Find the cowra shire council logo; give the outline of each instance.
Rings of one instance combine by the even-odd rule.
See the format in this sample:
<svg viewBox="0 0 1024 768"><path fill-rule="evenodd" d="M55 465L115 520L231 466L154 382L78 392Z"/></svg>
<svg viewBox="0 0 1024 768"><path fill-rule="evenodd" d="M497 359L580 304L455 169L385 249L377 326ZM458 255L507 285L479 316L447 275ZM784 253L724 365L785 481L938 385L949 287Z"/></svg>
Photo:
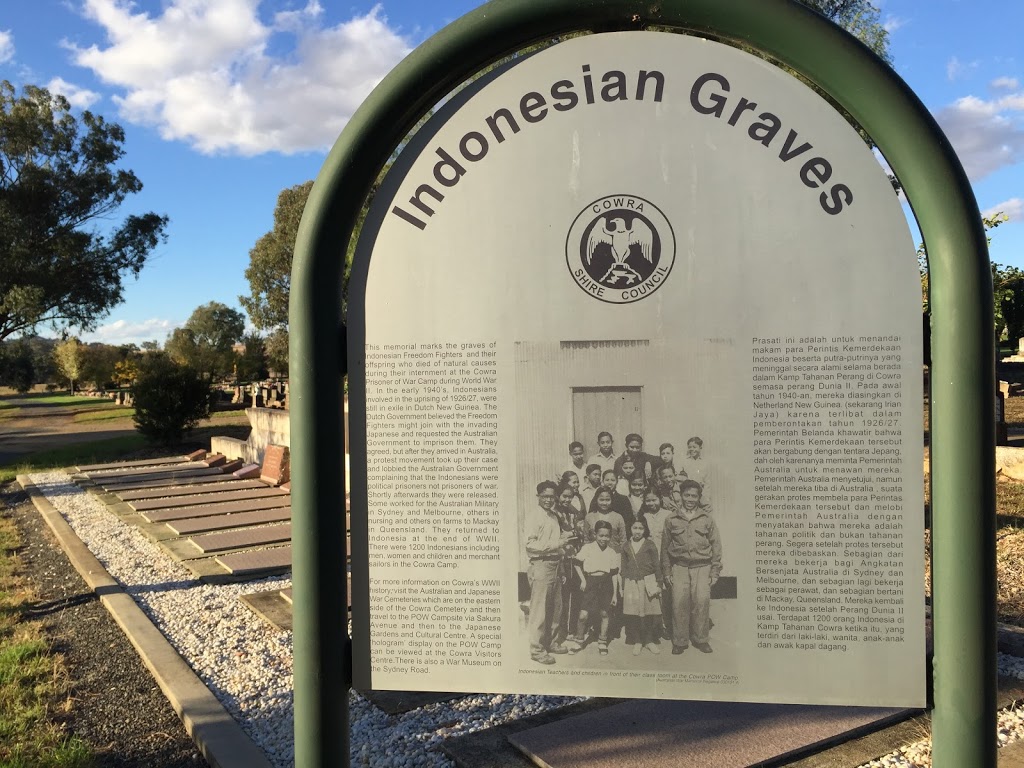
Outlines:
<svg viewBox="0 0 1024 768"><path fill-rule="evenodd" d="M672 228L662 211L649 201L636 196L622 194L603 197L588 205L576 218L569 231L566 244L567 263L573 279L588 294L602 301L620 304L634 302L649 296L663 284L673 265L675 254L675 242Z"/></svg>

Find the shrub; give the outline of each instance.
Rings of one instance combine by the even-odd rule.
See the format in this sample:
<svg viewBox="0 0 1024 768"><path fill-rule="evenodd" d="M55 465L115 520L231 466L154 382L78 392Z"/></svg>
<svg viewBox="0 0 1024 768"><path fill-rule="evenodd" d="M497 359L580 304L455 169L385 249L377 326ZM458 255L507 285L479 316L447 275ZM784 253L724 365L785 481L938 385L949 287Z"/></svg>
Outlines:
<svg viewBox="0 0 1024 768"><path fill-rule="evenodd" d="M209 381L193 368L175 363L164 355L147 360L140 370L132 390L135 406L134 420L136 427L149 441L166 445L178 442L202 420L209 417L215 394Z"/></svg>
<svg viewBox="0 0 1024 768"><path fill-rule="evenodd" d="M34 383L35 375L35 369L32 357L32 350L24 340L0 344L0 384L12 387L19 393L24 394L30 391Z"/></svg>

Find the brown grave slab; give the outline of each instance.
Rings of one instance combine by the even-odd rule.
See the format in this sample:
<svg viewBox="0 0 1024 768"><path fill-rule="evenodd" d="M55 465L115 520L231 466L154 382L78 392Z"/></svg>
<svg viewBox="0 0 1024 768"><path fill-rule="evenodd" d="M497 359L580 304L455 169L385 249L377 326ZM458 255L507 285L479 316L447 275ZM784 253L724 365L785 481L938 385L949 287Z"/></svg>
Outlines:
<svg viewBox="0 0 1024 768"><path fill-rule="evenodd" d="M204 461L208 467L218 467L224 465L227 460L223 454L217 453L208 454Z"/></svg>
<svg viewBox="0 0 1024 768"><path fill-rule="evenodd" d="M269 549L262 549L217 557L216 561L226 569L231 575L235 576L284 570L290 569L292 561L292 547L288 545Z"/></svg>
<svg viewBox="0 0 1024 768"><path fill-rule="evenodd" d="M290 506L290 496L285 495L262 499L252 499L239 501L209 504L201 506L183 507L164 509L139 511L149 522L168 522L174 520L241 513Z"/></svg>
<svg viewBox="0 0 1024 768"><path fill-rule="evenodd" d="M260 466L257 464L248 464L233 472L233 476L240 479L246 479L259 478L260 474Z"/></svg>
<svg viewBox="0 0 1024 768"><path fill-rule="evenodd" d="M172 457L157 458L87 465L79 465L74 468L79 472L87 472L100 471L110 469L139 467L150 466L157 466L169 464L180 464L190 461L186 456L174 456Z"/></svg>
<svg viewBox="0 0 1024 768"><path fill-rule="evenodd" d="M185 457L190 461L201 461L208 454L204 449L199 449L189 454Z"/></svg>
<svg viewBox="0 0 1024 768"><path fill-rule="evenodd" d="M282 508L234 514L176 520L165 524L168 529L180 536L239 527L258 525L275 522L283 522L291 519L291 507Z"/></svg>
<svg viewBox="0 0 1024 768"><path fill-rule="evenodd" d="M130 483L120 484L115 487L108 488L111 492L120 494L122 491L167 488L191 485L202 485L208 483L222 483L231 481L231 476L220 473L215 469L213 474L195 475L163 478L145 481L134 481Z"/></svg>
<svg viewBox="0 0 1024 768"><path fill-rule="evenodd" d="M189 470L183 470L157 475L148 475L122 479L102 479L93 481L103 489L115 492L119 489L124 489L130 487L141 487L167 481L190 481L198 477L210 476L222 479L224 475L218 468L212 468L199 467Z"/></svg>
<svg viewBox="0 0 1024 768"><path fill-rule="evenodd" d="M917 711L892 708L649 700L635 700L522 732L509 737L509 741L538 765L553 768L619 768L626 763L641 768L707 765L717 768L745 768L770 760L780 760L825 747L831 743L882 728L914 715Z"/></svg>
<svg viewBox="0 0 1024 768"><path fill-rule="evenodd" d="M234 480L226 477L222 482L197 485L165 486L153 488L134 489L120 492L116 495L125 502L147 499L162 498L173 498L179 496L202 494L215 494L229 491L256 488L267 489L267 485L257 480Z"/></svg>
<svg viewBox="0 0 1024 768"><path fill-rule="evenodd" d="M248 499L262 499L289 495L287 491L261 486L261 487L225 490L217 492L204 493L128 501L129 505L137 511L142 512L147 510L162 509L247 500Z"/></svg>
<svg viewBox="0 0 1024 768"><path fill-rule="evenodd" d="M268 445L265 451L261 470L260 479L272 485L279 485L289 480L289 453L287 447L278 445Z"/></svg>
<svg viewBox="0 0 1024 768"><path fill-rule="evenodd" d="M223 473L233 476L235 471L242 467L244 462L240 459L233 459L223 464L218 467Z"/></svg>
<svg viewBox="0 0 1024 768"><path fill-rule="evenodd" d="M229 531L209 534L194 537L188 540L198 549L204 553L220 552L226 550L287 542L291 542L291 523L239 530L233 529Z"/></svg>
<svg viewBox="0 0 1024 768"><path fill-rule="evenodd" d="M92 471L86 473L89 479L97 483L112 479L124 479L145 477L150 475L159 476L171 473L184 471L188 472L203 468L210 468L203 462L178 462L180 463L157 466L146 466L123 469Z"/></svg>

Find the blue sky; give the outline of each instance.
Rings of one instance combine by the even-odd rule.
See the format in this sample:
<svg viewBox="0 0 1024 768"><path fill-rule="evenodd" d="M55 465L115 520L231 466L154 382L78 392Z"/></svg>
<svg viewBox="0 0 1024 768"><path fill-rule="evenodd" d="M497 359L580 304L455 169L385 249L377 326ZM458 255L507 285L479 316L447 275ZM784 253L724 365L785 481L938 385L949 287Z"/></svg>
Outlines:
<svg viewBox="0 0 1024 768"><path fill-rule="evenodd" d="M169 241L158 248L137 280L127 279L125 301L84 338L116 344L164 338L198 306L215 300L238 308L237 295L249 293L244 276L250 248L272 225L273 209L279 190L314 177L341 128L366 94L410 49L477 4L471 0L330 3L313 0L36 0L30 3L7 0L0 15L0 79L46 87L126 128L126 167L133 169L146 187L122 212L154 211L170 216ZM933 112L960 155L983 213L1003 210L1011 219L993 233L992 260L1024 268L1024 43L1024 3L1020 0L886 0L877 3L888 31L895 68Z"/></svg>

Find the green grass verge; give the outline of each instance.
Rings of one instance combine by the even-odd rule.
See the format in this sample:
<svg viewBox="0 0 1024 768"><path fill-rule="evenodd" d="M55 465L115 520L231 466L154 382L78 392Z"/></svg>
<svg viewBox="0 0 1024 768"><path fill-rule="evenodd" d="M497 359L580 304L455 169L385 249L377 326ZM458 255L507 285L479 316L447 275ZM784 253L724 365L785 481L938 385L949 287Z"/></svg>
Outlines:
<svg viewBox="0 0 1024 768"><path fill-rule="evenodd" d="M142 435L134 434L125 436L80 443L51 450L38 452L22 458L15 464L7 465L0 465L0 483L15 479L17 474L21 473L61 468L86 463L97 463L119 459L125 454L143 447L146 443ZM5 767L0 762L0 768Z"/></svg>
<svg viewBox="0 0 1024 768"><path fill-rule="evenodd" d="M48 718L47 714L55 706L66 709L73 701L66 696L68 675L62 657L51 653L41 625L25 620L25 611L35 598L18 575L20 565L15 551L20 545L17 529L12 520L0 517L0 768L86 768L94 763L90 747L80 739L68 736L59 725Z"/></svg>
<svg viewBox="0 0 1024 768"><path fill-rule="evenodd" d="M23 395L9 395L2 398L7 407L28 405L33 406L67 406L71 405L88 407L105 406L110 406L114 405L113 401L104 397L91 397L63 394L37 393L30 393Z"/></svg>
<svg viewBox="0 0 1024 768"><path fill-rule="evenodd" d="M75 423L121 419L129 419L133 416L135 412L134 408L126 407L113 407L107 409L91 410L74 414L73 420Z"/></svg>

